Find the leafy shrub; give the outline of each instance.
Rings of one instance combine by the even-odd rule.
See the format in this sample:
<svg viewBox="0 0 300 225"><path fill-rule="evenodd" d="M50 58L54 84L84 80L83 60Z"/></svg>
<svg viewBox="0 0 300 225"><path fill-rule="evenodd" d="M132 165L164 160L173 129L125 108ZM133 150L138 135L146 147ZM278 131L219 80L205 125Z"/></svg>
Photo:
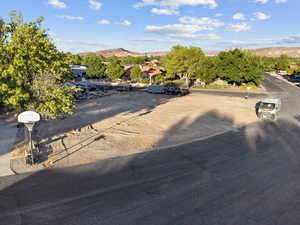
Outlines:
<svg viewBox="0 0 300 225"><path fill-rule="evenodd" d="M253 90L257 89L257 85L255 83L251 82L250 82L245 85L240 86L240 89L245 90L247 90L248 87L252 88L250 89Z"/></svg>
<svg viewBox="0 0 300 225"><path fill-rule="evenodd" d="M150 80L148 79L143 79L142 78L141 83L145 84L149 84L150 82Z"/></svg>

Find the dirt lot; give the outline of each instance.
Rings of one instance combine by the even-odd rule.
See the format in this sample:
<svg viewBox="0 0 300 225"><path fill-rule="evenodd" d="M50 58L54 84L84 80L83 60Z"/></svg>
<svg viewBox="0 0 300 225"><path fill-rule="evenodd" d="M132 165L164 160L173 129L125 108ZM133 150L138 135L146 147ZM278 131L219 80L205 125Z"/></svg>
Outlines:
<svg viewBox="0 0 300 225"><path fill-rule="evenodd" d="M228 131L257 120L255 113L255 107L256 99L250 99L247 100L236 97L211 96L209 95L193 94L183 97L175 97L163 95L155 95L142 92L132 92L113 95L108 97L93 99L80 103L74 115L65 119L52 121L43 121L37 126L35 137L40 139L40 147L42 151L47 152L47 156L43 163L47 166L62 167L75 165L92 162L101 159L135 153L188 142L198 139L202 139Z"/></svg>

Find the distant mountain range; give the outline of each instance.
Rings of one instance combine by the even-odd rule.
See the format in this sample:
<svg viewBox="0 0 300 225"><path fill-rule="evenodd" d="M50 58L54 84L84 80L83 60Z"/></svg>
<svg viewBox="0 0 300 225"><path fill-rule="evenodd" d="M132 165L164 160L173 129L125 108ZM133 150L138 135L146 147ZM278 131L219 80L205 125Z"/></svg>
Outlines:
<svg viewBox="0 0 300 225"><path fill-rule="evenodd" d="M119 57L134 56L146 56L144 55L151 56L161 56L167 54L167 52L158 52L140 53L131 51L121 48L116 48L118 49L100 50L102 51L88 52L80 53L78 54L82 56L92 54L100 55L106 57L115 56Z"/></svg>
<svg viewBox="0 0 300 225"><path fill-rule="evenodd" d="M255 54L260 56L277 57L278 57L283 54L287 55L291 57L299 58L300 56L300 47L275 47L271 48L263 48L251 50L250 51Z"/></svg>
<svg viewBox="0 0 300 225"><path fill-rule="evenodd" d="M131 56L162 56L168 53L169 52L152 52L142 53L134 52L121 48L116 48L118 49L100 50L102 51L88 52L80 53L78 54L82 56L92 54L100 55L105 57L116 56L120 57ZM300 47L274 47L270 48L264 48L248 50L251 52L257 55L261 56L278 57L283 54L285 54L291 57L300 57ZM219 51L206 51L205 53L210 56L217 55Z"/></svg>

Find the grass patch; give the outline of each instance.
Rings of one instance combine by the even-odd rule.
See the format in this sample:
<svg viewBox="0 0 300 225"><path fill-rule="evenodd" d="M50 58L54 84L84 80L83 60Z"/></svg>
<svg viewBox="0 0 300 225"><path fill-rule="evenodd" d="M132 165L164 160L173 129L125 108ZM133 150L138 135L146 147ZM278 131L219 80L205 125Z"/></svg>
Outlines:
<svg viewBox="0 0 300 225"><path fill-rule="evenodd" d="M234 86L226 85L210 84L209 85L201 86L202 85L195 86L192 88L207 89L226 89L235 88Z"/></svg>

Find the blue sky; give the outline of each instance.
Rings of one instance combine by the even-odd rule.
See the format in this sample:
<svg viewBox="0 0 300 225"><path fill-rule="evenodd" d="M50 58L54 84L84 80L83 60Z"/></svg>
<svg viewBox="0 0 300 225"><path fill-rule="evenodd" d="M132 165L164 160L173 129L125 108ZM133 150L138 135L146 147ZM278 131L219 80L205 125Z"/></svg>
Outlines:
<svg viewBox="0 0 300 225"><path fill-rule="evenodd" d="M275 46L300 46L300 32L297 28L300 20L300 0L294 0L8 0L2 0L0 11L0 17L7 19L10 10L16 10L22 13L26 21L31 21L40 16L46 18L42 26L47 29L53 40L61 50L75 52L92 51L115 48L124 48L134 51L142 52L155 51L165 51L175 44L199 46L205 50L219 50L237 47L242 48L257 48Z"/></svg>

